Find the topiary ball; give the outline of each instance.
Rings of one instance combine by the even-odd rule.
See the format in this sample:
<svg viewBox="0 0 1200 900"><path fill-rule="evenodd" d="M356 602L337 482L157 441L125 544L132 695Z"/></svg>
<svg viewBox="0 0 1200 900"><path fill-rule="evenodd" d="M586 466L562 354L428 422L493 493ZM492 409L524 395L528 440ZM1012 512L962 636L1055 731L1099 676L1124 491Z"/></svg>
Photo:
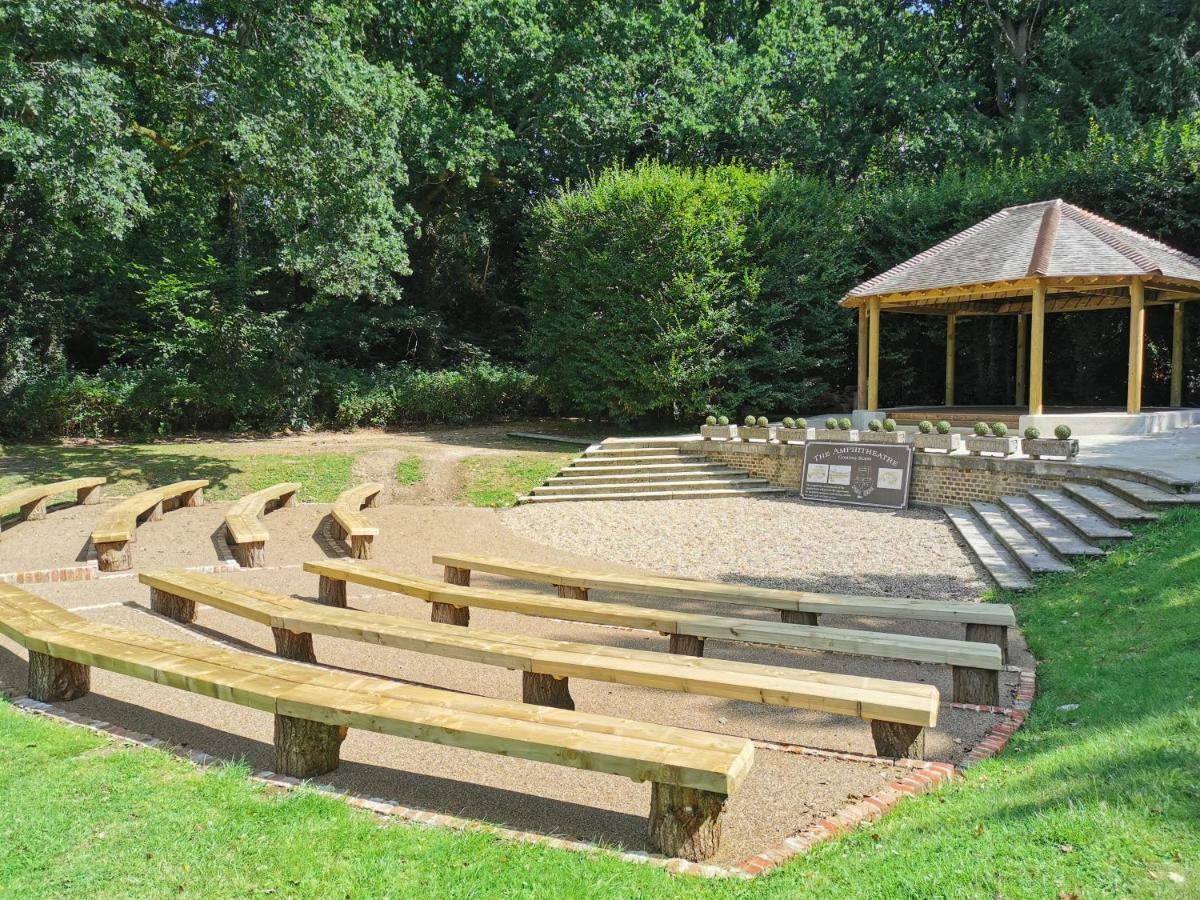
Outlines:
<svg viewBox="0 0 1200 900"><path fill-rule="evenodd" d="M794 427L798 429L806 429L808 426L807 420L801 417L796 419Z"/></svg>
<svg viewBox="0 0 1200 900"><path fill-rule="evenodd" d="M930 434L934 431L934 426L932 422L928 420L923 420L918 423L918 429L921 434Z"/></svg>
<svg viewBox="0 0 1200 900"><path fill-rule="evenodd" d="M744 420L744 426L749 427L754 427L756 423L756 418L752 415L747 415Z"/></svg>
<svg viewBox="0 0 1200 900"><path fill-rule="evenodd" d="M974 423L973 430L976 436L983 437L988 436L990 431L989 427L986 422L981 421Z"/></svg>
<svg viewBox="0 0 1200 900"><path fill-rule="evenodd" d="M946 435L950 433L952 429L951 423L946 420L941 420L937 423L936 428L937 432L942 435Z"/></svg>
<svg viewBox="0 0 1200 900"><path fill-rule="evenodd" d="M881 431L883 426L881 421L877 419L871 419L868 424L869 430L873 432L877 432Z"/></svg>
<svg viewBox="0 0 1200 900"><path fill-rule="evenodd" d="M1068 440L1071 436L1072 432L1069 426L1062 424L1055 428L1054 433L1056 438L1063 441Z"/></svg>
<svg viewBox="0 0 1200 900"><path fill-rule="evenodd" d="M795 429L796 423L794 419L790 417L785 417L782 421L783 427L789 429Z"/></svg>
<svg viewBox="0 0 1200 900"><path fill-rule="evenodd" d="M766 428L769 424L768 418L764 416L759 416L756 421L757 426L761 428Z"/></svg>
<svg viewBox="0 0 1200 900"><path fill-rule="evenodd" d="M1029 426L1024 431L1024 437L1029 440L1035 440L1040 437L1040 433L1039 429L1033 426Z"/></svg>
<svg viewBox="0 0 1200 900"><path fill-rule="evenodd" d="M722 415L717 418L717 424L721 426L729 426L729 421L728 417Z"/></svg>
<svg viewBox="0 0 1200 900"><path fill-rule="evenodd" d="M717 418L712 415L708 415L705 420L705 424L708 426L713 426L717 425Z"/></svg>
<svg viewBox="0 0 1200 900"><path fill-rule="evenodd" d="M896 430L897 424L895 420L891 418L886 418L883 423L883 430L886 432L893 432Z"/></svg>
<svg viewBox="0 0 1200 900"><path fill-rule="evenodd" d="M850 431L852 427L852 421L848 418L841 418L838 422L838 428L843 431Z"/></svg>
<svg viewBox="0 0 1200 900"><path fill-rule="evenodd" d="M825 428L828 430L835 430L838 426L838 422L836 418L830 417L825 420Z"/></svg>
<svg viewBox="0 0 1200 900"><path fill-rule="evenodd" d="M1000 438L1006 437L1008 429L1006 424L1002 422L996 422L991 425L991 432L993 436Z"/></svg>

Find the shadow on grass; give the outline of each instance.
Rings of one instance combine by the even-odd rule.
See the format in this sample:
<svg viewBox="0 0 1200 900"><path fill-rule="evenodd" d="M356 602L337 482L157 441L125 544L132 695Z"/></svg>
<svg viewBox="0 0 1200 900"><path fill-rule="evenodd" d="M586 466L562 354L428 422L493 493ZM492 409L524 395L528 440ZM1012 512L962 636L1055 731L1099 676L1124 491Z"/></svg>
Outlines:
<svg viewBox="0 0 1200 900"><path fill-rule="evenodd" d="M12 475L38 482L57 481L86 476L105 476L108 480L103 492L126 496L150 485L162 485L188 479L207 479L215 487L240 471L232 461L189 449L166 452L149 447L126 445L104 446L43 447L27 446L6 447L0 459L0 476Z"/></svg>

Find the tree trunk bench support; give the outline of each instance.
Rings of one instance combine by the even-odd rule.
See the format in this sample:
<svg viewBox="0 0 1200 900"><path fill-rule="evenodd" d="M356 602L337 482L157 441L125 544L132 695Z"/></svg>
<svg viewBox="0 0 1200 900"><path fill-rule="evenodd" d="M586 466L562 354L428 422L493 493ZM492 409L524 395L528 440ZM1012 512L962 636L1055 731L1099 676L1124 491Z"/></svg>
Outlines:
<svg viewBox="0 0 1200 900"><path fill-rule="evenodd" d="M990 643L998 645L1001 651L1003 664L1007 665L1009 660L1008 647L1008 627L1001 625L991 625L968 623L965 627L965 640L973 642Z"/></svg>
<svg viewBox="0 0 1200 900"><path fill-rule="evenodd" d="M588 588L565 585L556 585L558 597L567 599L588 600Z"/></svg>
<svg viewBox="0 0 1200 900"><path fill-rule="evenodd" d="M723 795L704 790L654 782L652 788L647 838L650 849L668 856L698 862L714 855L719 846L722 831L720 817L727 798Z"/></svg>
<svg viewBox="0 0 1200 900"><path fill-rule="evenodd" d="M129 540L109 543L96 543L95 548L98 560L99 571L120 571L129 569L132 565L132 551Z"/></svg>
<svg viewBox="0 0 1200 900"><path fill-rule="evenodd" d="M255 568L264 567L266 563L265 556L265 541L252 541L243 543L234 543L232 547L235 558L239 565L244 568Z"/></svg>
<svg viewBox="0 0 1200 900"><path fill-rule="evenodd" d="M319 579L318 596L318 602L323 605L342 608L347 608L347 581L335 579L322 575Z"/></svg>
<svg viewBox="0 0 1200 900"><path fill-rule="evenodd" d="M159 499L144 515L141 521L148 522L156 522L162 520L164 513L164 501Z"/></svg>
<svg viewBox="0 0 1200 900"><path fill-rule="evenodd" d="M35 521L45 519L47 514L47 501L45 497L20 507L20 517L22 521Z"/></svg>
<svg viewBox="0 0 1200 900"><path fill-rule="evenodd" d="M93 505L98 504L101 498L102 485L98 484L90 487L81 488L76 491L76 502L80 505Z"/></svg>
<svg viewBox="0 0 1200 900"><path fill-rule="evenodd" d="M925 730L922 726L872 720L870 724L877 756L900 759L924 760L925 744Z"/></svg>
<svg viewBox="0 0 1200 900"><path fill-rule="evenodd" d="M999 671L962 666L952 666L953 689L952 702L975 705L999 706Z"/></svg>
<svg viewBox="0 0 1200 900"><path fill-rule="evenodd" d="M28 667L28 695L35 700L48 703L74 700L84 696L90 691L90 666L53 657L30 649Z"/></svg>
<svg viewBox="0 0 1200 900"><path fill-rule="evenodd" d="M782 610L780 616L782 622L788 624L815 626L819 625L817 613L800 611Z"/></svg>
<svg viewBox="0 0 1200 900"><path fill-rule="evenodd" d="M183 624L189 624L195 621L196 614L196 605L194 601L178 596L156 588L151 588L150 606L153 611Z"/></svg>
<svg viewBox="0 0 1200 900"><path fill-rule="evenodd" d="M569 679L565 677L557 677L552 675L522 671L522 699L525 703L571 710L576 709L574 701L569 691Z"/></svg>
<svg viewBox="0 0 1200 900"><path fill-rule="evenodd" d="M470 607L458 607L448 603L433 601L431 605L430 622L468 627L470 618Z"/></svg>
<svg viewBox="0 0 1200 900"><path fill-rule="evenodd" d="M305 779L333 772L339 765L340 747L347 733L347 727L275 714L274 741L276 756L276 772L291 777Z"/></svg>
<svg viewBox="0 0 1200 900"><path fill-rule="evenodd" d="M272 630L275 641L277 654L286 658L312 664L317 664L311 634L304 632L293 632L287 629L272 626Z"/></svg>
<svg viewBox="0 0 1200 900"><path fill-rule="evenodd" d="M350 538L352 558L357 559L364 560L372 558L372 548L373 536L369 535L355 535Z"/></svg>
<svg viewBox="0 0 1200 900"><path fill-rule="evenodd" d="M669 637L669 652L673 654L703 657L705 638L691 635L672 633Z"/></svg>

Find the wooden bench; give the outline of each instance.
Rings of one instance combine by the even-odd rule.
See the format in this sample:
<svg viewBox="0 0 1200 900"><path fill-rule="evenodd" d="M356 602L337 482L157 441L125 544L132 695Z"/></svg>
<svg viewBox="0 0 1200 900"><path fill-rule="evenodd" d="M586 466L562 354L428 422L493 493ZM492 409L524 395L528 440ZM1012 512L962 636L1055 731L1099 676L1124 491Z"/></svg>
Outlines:
<svg viewBox="0 0 1200 900"><path fill-rule="evenodd" d="M203 506L203 489L210 483L206 480L189 480L147 490L120 501L105 512L90 537L98 555L99 570L104 571L128 570L132 564L132 546L139 521L159 521L167 508Z"/></svg>
<svg viewBox="0 0 1200 900"><path fill-rule="evenodd" d="M273 485L248 495L235 502L226 513L225 520L228 542L239 564L244 567L260 567L265 565L265 544L269 536L268 530L259 517L278 508L295 506L296 502L296 493L300 488L300 483L286 482Z"/></svg>
<svg viewBox="0 0 1200 900"><path fill-rule="evenodd" d="M76 503L80 505L92 505L99 502L102 486L107 482L105 477L83 477L48 484L28 486L0 496L0 518L14 510L19 510L21 521L41 520L46 517L48 500L53 497L74 491L76 495Z"/></svg>
<svg viewBox="0 0 1200 900"><path fill-rule="evenodd" d="M948 665L952 666L954 703L997 705L999 701L999 672L1003 667L1000 649L992 644L802 625L637 607L623 604L549 597L531 592L483 589L449 584L374 567L332 560L304 563L304 571L321 576L319 595L329 605L345 606L345 582L350 582L414 597L432 603L431 620L466 627L472 606L526 615L652 631L668 636L670 652L702 657L705 639L713 638L741 642Z"/></svg>
<svg viewBox="0 0 1200 900"><path fill-rule="evenodd" d="M923 758L925 729L936 725L940 695L934 686L731 661L694 658L610 646L576 643L419 621L352 609L330 607L256 590L206 575L172 571L139 574L140 581L151 588L151 608L187 625L195 619L195 605L199 602L272 628L278 654L304 662L316 663L311 635L316 634L498 666L522 672L522 693L524 702L574 710L568 682L571 677L690 693L856 717L869 721L879 756Z"/></svg>
<svg viewBox="0 0 1200 900"><path fill-rule="evenodd" d="M1005 604L939 601L921 599L814 593L735 584L715 583L672 577L634 575L557 566L470 554L435 554L434 563L445 567L446 582L469 586L471 570L556 586L561 597L587 600L589 588L688 600L702 600L780 610L782 621L792 624L817 625L820 614L961 623L965 626L965 640L998 644L1007 663L1008 628L1017 625L1012 607Z"/></svg>
<svg viewBox="0 0 1200 900"><path fill-rule="evenodd" d="M371 559L373 538L379 534L379 528L373 525L360 511L365 508L373 508L378 506L378 496L382 489L382 484L371 482L353 487L341 493L334 504L331 513L333 521L332 528L335 538L349 541L353 559Z"/></svg>
<svg viewBox="0 0 1200 900"><path fill-rule="evenodd" d="M343 672L257 654L172 639L94 623L13 586L0 584L0 632L29 649L29 695L44 702L68 701L88 693L92 666L275 714L276 771L307 779L337 768L341 741L351 727L439 744L618 775L653 783L648 837L652 849L696 860L711 855L718 847L722 806L745 778L753 762L753 747L749 740L592 714L553 709L404 684L364 674Z"/></svg>

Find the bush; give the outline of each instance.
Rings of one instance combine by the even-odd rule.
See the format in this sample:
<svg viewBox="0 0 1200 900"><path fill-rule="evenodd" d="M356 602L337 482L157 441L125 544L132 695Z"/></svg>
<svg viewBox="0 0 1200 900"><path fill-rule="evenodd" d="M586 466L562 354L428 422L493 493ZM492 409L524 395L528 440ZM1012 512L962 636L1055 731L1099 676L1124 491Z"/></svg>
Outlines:
<svg viewBox="0 0 1200 900"><path fill-rule="evenodd" d="M936 426L937 434L946 435L950 433L952 429L951 423L945 420L939 420Z"/></svg>
<svg viewBox="0 0 1200 900"><path fill-rule="evenodd" d="M984 437L989 435L990 431L989 427L986 422L980 421L974 424L973 429L975 436Z"/></svg>
<svg viewBox="0 0 1200 900"><path fill-rule="evenodd" d="M826 430L836 430L838 427L838 421L835 417L830 417L825 420L825 426Z"/></svg>
<svg viewBox="0 0 1200 900"><path fill-rule="evenodd" d="M796 422L793 418L789 417L785 417L782 421L783 427L789 429L796 429Z"/></svg>
<svg viewBox="0 0 1200 900"><path fill-rule="evenodd" d="M756 423L757 427L762 428L766 428L769 426L769 422L768 418L764 416L757 417Z"/></svg>
<svg viewBox="0 0 1200 900"><path fill-rule="evenodd" d="M931 434L934 429L933 423L928 420L921 420L918 424L918 431L922 434Z"/></svg>
<svg viewBox="0 0 1200 900"><path fill-rule="evenodd" d="M705 422L706 425L711 427L717 425L717 419L714 415L710 415L706 417Z"/></svg>
<svg viewBox="0 0 1200 900"><path fill-rule="evenodd" d="M840 418L837 423L838 428L843 431L850 431L852 427L852 421L848 418Z"/></svg>
<svg viewBox="0 0 1200 900"><path fill-rule="evenodd" d="M886 418L883 423L883 430L887 432L895 432L897 425L896 421L891 418Z"/></svg>
<svg viewBox="0 0 1200 900"><path fill-rule="evenodd" d="M1062 424L1054 429L1055 437L1060 440L1068 440L1071 436L1072 432L1069 426Z"/></svg>
<svg viewBox="0 0 1200 900"><path fill-rule="evenodd" d="M718 426L729 426L729 421L728 417L722 415L718 417L717 422Z"/></svg>
<svg viewBox="0 0 1200 900"><path fill-rule="evenodd" d="M756 424L756 417L752 415L747 415L742 423L746 427L754 427Z"/></svg>
<svg viewBox="0 0 1200 900"><path fill-rule="evenodd" d="M869 420L868 425L869 430L873 432L878 432L882 430L883 425L881 421L873 418L874 419Z"/></svg>
<svg viewBox="0 0 1200 900"><path fill-rule="evenodd" d="M996 422L991 425L990 429L993 436L1000 438L1006 437L1008 430L1006 424L1002 422Z"/></svg>
<svg viewBox="0 0 1200 900"><path fill-rule="evenodd" d="M1024 437L1029 440L1035 440L1040 437L1040 433L1039 429L1033 426L1029 426L1024 431Z"/></svg>
<svg viewBox="0 0 1200 900"><path fill-rule="evenodd" d="M795 421L794 427L798 429L806 429L808 426L807 420L802 417L798 417Z"/></svg>

